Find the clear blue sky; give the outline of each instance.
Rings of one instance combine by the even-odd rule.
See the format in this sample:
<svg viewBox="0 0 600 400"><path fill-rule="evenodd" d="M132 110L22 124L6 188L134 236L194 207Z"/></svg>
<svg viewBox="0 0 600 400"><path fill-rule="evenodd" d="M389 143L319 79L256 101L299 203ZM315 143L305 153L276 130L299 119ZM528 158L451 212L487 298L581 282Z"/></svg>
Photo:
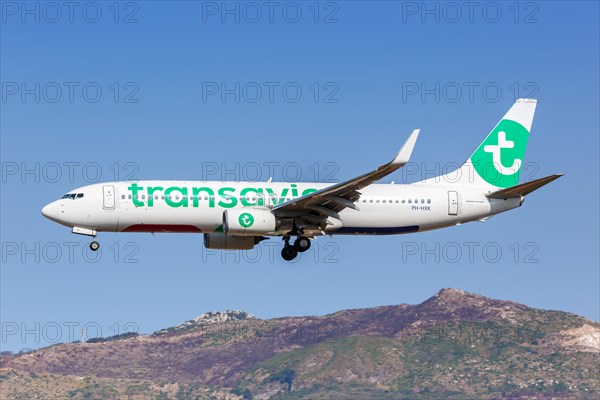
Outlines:
<svg viewBox="0 0 600 400"><path fill-rule="evenodd" d="M81 3L75 10L46 8L44 3L3 2L1 32L1 146L2 168L1 212L2 258L1 277L2 349L17 350L71 339L68 326L95 326L107 337L131 321L143 333L174 325L209 310L241 309L263 317L330 313L339 309L420 302L444 287L454 287L537 307L569 311L599 320L598 194L599 178L599 10L597 2L483 3L472 10L430 3L425 11L421 2L344 2L319 4L282 2L272 10L231 2L224 11L220 2L123 2L117 13L110 3ZM280 260L278 238L262 248L263 253L237 258L205 252L200 235L100 234L103 252L98 263L87 262L82 252L89 240L41 217L40 208L70 190L95 180L98 169L104 181L133 174L136 179L201 179L209 166L233 169L240 162L240 175L254 176L258 164L261 179L269 179L271 164L276 179L290 178L299 167L304 181L329 175L338 180L358 175L388 160L414 127L423 129L413 156L417 173L399 172L383 181L415 182L426 168L434 171L464 161L516 99L533 94L540 100L526 157L528 180L563 171L566 176L528 197L524 207L480 223L407 236L319 238L314 251L292 264ZM221 98L222 82L230 92Z"/></svg>

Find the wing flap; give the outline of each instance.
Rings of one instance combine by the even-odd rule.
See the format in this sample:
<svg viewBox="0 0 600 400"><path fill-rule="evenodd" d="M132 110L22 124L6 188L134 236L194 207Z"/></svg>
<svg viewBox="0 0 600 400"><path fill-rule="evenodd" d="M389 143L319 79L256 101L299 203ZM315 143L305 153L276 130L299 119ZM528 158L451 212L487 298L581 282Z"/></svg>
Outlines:
<svg viewBox="0 0 600 400"><path fill-rule="evenodd" d="M395 171L408 163L420 131L419 129L415 129L401 148L394 159L388 163L381 166L375 170L346 181L332 185L319 191L309 194L273 207L274 212L293 209L305 209L319 212L321 214L325 214L322 209L316 209L312 206L325 207L335 212L337 212L349 206L344 203L344 199L350 202L355 202L360 196L359 190L377 181Z"/></svg>

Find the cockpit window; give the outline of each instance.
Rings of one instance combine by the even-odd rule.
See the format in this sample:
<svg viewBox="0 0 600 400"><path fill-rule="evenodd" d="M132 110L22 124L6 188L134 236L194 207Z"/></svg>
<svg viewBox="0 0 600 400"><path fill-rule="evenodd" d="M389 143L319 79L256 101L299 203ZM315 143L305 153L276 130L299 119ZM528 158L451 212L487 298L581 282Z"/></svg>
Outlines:
<svg viewBox="0 0 600 400"><path fill-rule="evenodd" d="M62 196L62 199L71 199L73 200L78 199L84 197L84 194L82 193L72 193L70 194L64 194L66 195Z"/></svg>

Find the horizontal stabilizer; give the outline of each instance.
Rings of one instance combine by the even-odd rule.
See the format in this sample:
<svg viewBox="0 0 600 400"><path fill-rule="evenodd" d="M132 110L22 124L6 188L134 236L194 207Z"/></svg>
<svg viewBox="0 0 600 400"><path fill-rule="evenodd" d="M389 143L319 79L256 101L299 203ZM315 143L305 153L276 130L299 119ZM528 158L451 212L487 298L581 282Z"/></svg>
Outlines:
<svg viewBox="0 0 600 400"><path fill-rule="evenodd" d="M550 176L524 183L508 188L492 192L486 195L487 197L496 199L519 198L528 194L553 181L559 178L565 174L555 174Z"/></svg>

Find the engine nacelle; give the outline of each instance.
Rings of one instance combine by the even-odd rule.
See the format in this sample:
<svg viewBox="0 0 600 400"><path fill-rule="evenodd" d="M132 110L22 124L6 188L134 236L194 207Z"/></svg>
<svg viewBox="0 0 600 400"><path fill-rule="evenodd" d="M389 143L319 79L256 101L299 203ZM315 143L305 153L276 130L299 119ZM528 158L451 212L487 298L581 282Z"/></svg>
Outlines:
<svg viewBox="0 0 600 400"><path fill-rule="evenodd" d="M267 238L252 236L238 236L228 235L224 233L204 233L204 245L207 249L230 250L251 250L257 243Z"/></svg>
<svg viewBox="0 0 600 400"><path fill-rule="evenodd" d="M224 211L223 218L223 228L225 233L232 235L250 235L254 236L258 235L269 234L276 232L278 228L278 221L269 208L253 207L244 207Z"/></svg>

